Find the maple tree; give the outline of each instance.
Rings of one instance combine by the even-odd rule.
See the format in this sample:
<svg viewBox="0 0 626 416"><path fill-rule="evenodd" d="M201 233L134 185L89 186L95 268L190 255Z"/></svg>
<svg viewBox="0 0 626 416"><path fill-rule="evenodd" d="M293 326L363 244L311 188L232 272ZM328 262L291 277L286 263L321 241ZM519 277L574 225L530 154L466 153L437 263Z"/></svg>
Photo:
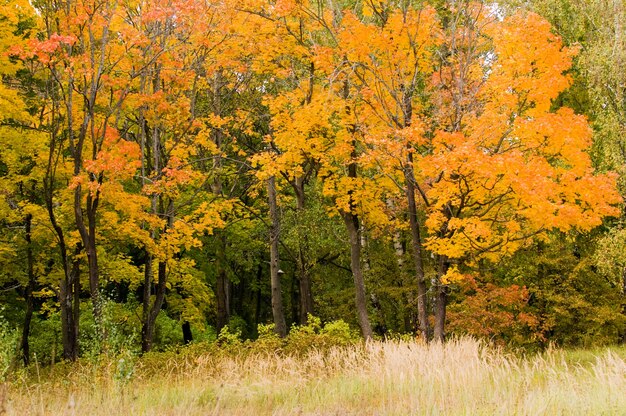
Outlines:
<svg viewBox="0 0 626 416"><path fill-rule="evenodd" d="M453 279L457 269L444 264L450 259L465 259L467 265L482 258L494 260L523 246L529 238L550 229L568 230L572 228L587 230L600 224L603 217L617 212L613 205L619 202L612 175L594 174L589 156L584 150L590 146L591 132L584 117L565 107L551 112L551 103L569 84L569 77L563 73L570 67L573 50L563 47L560 39L551 33L549 23L532 13L514 15L499 22L478 6L469 10L473 26L461 28L462 39L483 38L477 45L458 45L459 50L443 67L435 85L441 92L441 106L437 116L439 127L431 141L433 152L423 158L424 172L432 178L426 195L429 213L426 225L433 234L426 243L428 248L445 259L439 279ZM480 28L487 37L478 32L471 36L466 33ZM490 42L487 56L482 42ZM591 196L599 191L602 198Z"/></svg>

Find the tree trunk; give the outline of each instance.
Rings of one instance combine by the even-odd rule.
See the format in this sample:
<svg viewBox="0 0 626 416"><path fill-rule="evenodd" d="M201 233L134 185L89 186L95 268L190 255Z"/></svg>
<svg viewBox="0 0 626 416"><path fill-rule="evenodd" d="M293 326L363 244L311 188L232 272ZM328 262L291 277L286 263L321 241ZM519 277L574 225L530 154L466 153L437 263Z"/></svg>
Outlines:
<svg viewBox="0 0 626 416"><path fill-rule="evenodd" d="M284 313L282 298L281 283L279 271L279 255L278 248L280 229L277 207L277 202L275 182L275 177L271 176L268 180L267 186L268 190L268 197L271 223L270 228L270 271L271 293L272 310L275 326L275 330L278 335L282 337L286 336L287 331Z"/></svg>
<svg viewBox="0 0 626 416"><path fill-rule="evenodd" d="M93 201L88 197L88 204L91 205L88 209L88 222L89 230L87 243L86 247L88 263L89 283L90 293L97 334L101 342L106 340L106 331L103 320L102 311L103 306L99 286L99 274L96 235L96 216L97 200Z"/></svg>
<svg viewBox="0 0 626 416"><path fill-rule="evenodd" d="M21 347L24 365L28 367L30 358L29 338L31 321L34 310L34 294L36 284L35 280L33 260L33 252L31 236L32 214L27 214L25 220L25 237L27 245L27 264L28 284L25 291L26 307L26 311L22 334Z"/></svg>
<svg viewBox="0 0 626 416"><path fill-rule="evenodd" d="M63 279L60 283L59 299L61 310L62 335L63 351L63 358L70 361L75 361L78 357L79 316L80 310L80 268L79 270L80 261L79 256L81 249L78 244L72 266L70 270L69 265L64 266L65 275Z"/></svg>
<svg viewBox="0 0 626 416"><path fill-rule="evenodd" d="M310 266L306 258L306 252L308 249L308 237L307 233L303 233L300 237L298 250L299 250L297 261L299 292L299 322L302 326L307 324L309 314L313 315L313 301L311 283ZM298 213L304 213L305 207L305 200L304 179L301 177L296 177L291 183L295 193Z"/></svg>
<svg viewBox="0 0 626 416"><path fill-rule="evenodd" d="M259 265L257 271L256 282L255 305L255 326L257 326L260 322L261 307L262 293L261 287L262 281L263 269L262 265Z"/></svg>
<svg viewBox="0 0 626 416"><path fill-rule="evenodd" d="M446 286L442 283L441 279L447 272L450 264L448 259L444 256L440 255L438 259L438 269L435 284L435 307L434 340L437 342L444 342L445 338L445 324L446 314L447 292Z"/></svg>
<svg viewBox="0 0 626 416"><path fill-rule="evenodd" d="M231 295L230 290L229 280L227 276L225 267L226 239L226 235L222 232L220 232L217 255L218 255L217 264L218 269L216 279L216 287L217 315L216 329L218 333L228 324L230 316L230 301Z"/></svg>
<svg viewBox="0 0 626 416"><path fill-rule="evenodd" d="M79 260L75 256L74 267L70 268L70 261L68 257L68 250L63 229L58 224L54 210L54 192L56 165L58 158L56 154L58 145L57 140L58 125L51 131L47 166L43 184L46 208L50 222L58 240L58 248L63 272L63 276L59 284L58 294L61 313L62 339L64 360L75 361L78 357L78 344L79 322L78 318L80 289L79 272ZM58 112L58 103L52 103L52 119ZM77 255L81 249L79 244L76 249Z"/></svg>
<svg viewBox="0 0 626 416"><path fill-rule="evenodd" d="M144 274L143 295L142 304L143 302L142 319L142 351L147 352L151 347L152 341L152 337L149 333L149 321L150 301L152 289L153 277L153 256L147 252L144 267Z"/></svg>
<svg viewBox="0 0 626 416"><path fill-rule="evenodd" d="M150 280L147 292L144 286L144 297L148 292L148 297L144 299L144 305L142 329L142 352L149 352L153 346L153 342L156 319L162 307L165 296L167 273L166 262L158 262L158 280L155 291L155 299L150 307L150 289L152 277L152 273L150 271ZM148 282L148 277L146 277L146 283Z"/></svg>
<svg viewBox="0 0 626 416"><path fill-rule="evenodd" d="M299 313L300 311L300 324L305 325L308 323L308 316L313 314L313 301L311 287L311 278L309 270L305 267L301 267L300 270L299 282L300 302Z"/></svg>
<svg viewBox="0 0 626 416"><path fill-rule="evenodd" d="M419 330L423 340L429 340L429 328L427 306L427 293L422 255L422 245L420 231L420 226L417 214L417 209L415 195L415 181L413 167L413 162L411 154L409 154L406 167L404 171L406 186L405 190L408 204L408 210L412 244L411 245L411 252L413 259L415 269L418 294L417 302Z"/></svg>
<svg viewBox="0 0 626 416"><path fill-rule="evenodd" d="M106 337L102 319L102 306L99 289L99 280L98 261L96 241L96 214L99 196L92 196L90 190L87 196L87 225L85 222L82 205L82 186L78 185L74 192L74 210L76 225L78 230L87 255L87 265L89 281L89 287L97 338L102 343ZM75 167L75 174L80 174L80 167Z"/></svg>
<svg viewBox="0 0 626 416"><path fill-rule="evenodd" d="M301 302L300 298L299 281L297 277L297 270L290 282L290 293L291 297L290 301L291 315L291 323L300 323L301 315L300 306Z"/></svg>
<svg viewBox="0 0 626 416"><path fill-rule="evenodd" d="M625 299L626 297L626 268L624 268L622 272L622 295ZM626 345L626 329L622 329L622 331L619 342L623 345ZM626 303L624 300L622 303L622 315L626 315Z"/></svg>
<svg viewBox="0 0 626 416"><path fill-rule="evenodd" d="M348 232L350 242L351 266L355 287L355 304L357 312L357 316L363 337L367 340L371 339L373 334L367 311L367 304L364 280L361 264L361 241L358 217L354 214L350 213L343 213L342 216Z"/></svg>
<svg viewBox="0 0 626 416"><path fill-rule="evenodd" d="M363 273L361 265L361 240L359 219L357 215L354 211L356 208L352 193L350 190L349 197L349 212L341 212L342 217L346 226L350 242L350 250L351 268L353 276L355 288L355 304L359 323L363 337L367 340L371 339L373 334L367 311L367 304L365 286ZM356 133L356 126L354 125L349 127L349 131L353 138L352 143L351 159L348 165L348 178L357 178L357 156L356 141L355 137ZM343 88L343 99L349 98L349 84L345 80ZM350 107L346 105L346 111L349 115L351 111Z"/></svg>
<svg viewBox="0 0 626 416"><path fill-rule="evenodd" d="M193 341L193 337L190 324L188 321L184 321L182 325L183 338L184 344L189 344Z"/></svg>

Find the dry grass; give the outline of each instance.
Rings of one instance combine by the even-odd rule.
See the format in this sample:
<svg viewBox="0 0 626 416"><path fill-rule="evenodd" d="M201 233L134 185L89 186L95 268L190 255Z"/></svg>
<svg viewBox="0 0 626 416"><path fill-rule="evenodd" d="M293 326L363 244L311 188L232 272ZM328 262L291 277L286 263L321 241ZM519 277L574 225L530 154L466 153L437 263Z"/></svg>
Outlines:
<svg viewBox="0 0 626 416"><path fill-rule="evenodd" d="M527 358L502 353L469 339L448 342L445 346L398 342L374 343L319 352L314 351L300 357L261 353L242 356L199 355L136 363L134 375L126 384L116 380L116 362L100 365L77 365L64 375L42 375L39 382L16 381L9 386L5 407L8 415L358 415L599 415L626 415L626 363L623 357L608 350L596 353L583 363L573 363L566 353L557 351Z"/></svg>

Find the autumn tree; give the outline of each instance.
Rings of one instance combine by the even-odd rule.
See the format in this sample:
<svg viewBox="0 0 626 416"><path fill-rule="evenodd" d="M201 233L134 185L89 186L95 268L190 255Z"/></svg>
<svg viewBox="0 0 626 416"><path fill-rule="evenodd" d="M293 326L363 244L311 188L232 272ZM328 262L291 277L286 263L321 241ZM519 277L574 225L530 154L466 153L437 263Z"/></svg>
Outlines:
<svg viewBox="0 0 626 416"><path fill-rule="evenodd" d="M325 78L332 74L318 72L315 60L315 48L319 46L309 41L312 36L320 36L328 38L327 25L332 25L332 12L321 5L315 10L315 3L298 5L286 2L271 16L267 16L290 41L288 46L272 57L289 88L268 99L268 106L274 117L272 121L271 145L275 150L256 159L256 163L262 163L266 171L273 175L282 174L294 189L298 208L303 210L305 198L304 186L313 169L324 171L324 159L327 163L324 175L334 173L342 163L349 163L351 151L346 155L346 136L351 128L339 118L350 118L348 98L349 86L340 91L332 91L331 94L337 94L335 98L325 95ZM351 266L354 277L358 320L365 337L371 337L372 333L367 311L367 302L361 264L361 231L358 218L350 207L357 203L342 204L347 228L350 232L350 244L353 252ZM302 253L298 255L301 295L301 315L310 308L308 266ZM356 178L356 161L352 162L349 174ZM342 150L344 159L336 160L337 153L334 148ZM291 59L284 59L284 51L291 53ZM343 105L340 97L345 90ZM331 170L330 165L337 163Z"/></svg>
<svg viewBox="0 0 626 416"><path fill-rule="evenodd" d="M435 10L431 7L409 6L394 9L390 4L365 3L360 17L352 13L345 14L338 36L339 41L338 52L358 89L361 102L360 109L366 121L362 127L368 152L362 158L373 167L377 167L398 185L405 196L411 239L411 250L417 290L417 306L420 331L425 340L429 336L427 304L427 292L423 254L423 241L416 197L422 190L415 177L414 154L423 146L424 122L420 119L426 106L426 85L435 69L432 56L442 37ZM390 209L394 207L393 200L389 200Z"/></svg>
<svg viewBox="0 0 626 416"><path fill-rule="evenodd" d="M520 12L501 21L495 13L480 3L450 11L457 17L447 29L451 37L439 70L433 81L433 89L437 94L434 129L429 153L420 160L427 189L425 199L428 209L427 226L431 234L426 246L442 259L438 274L437 291L442 294L442 286L460 276L457 265L471 266L482 259L495 260L522 247L534 236L540 236L547 230L588 230L600 224L603 217L617 213L612 204L619 202L612 175L594 174L589 156L585 151L591 145L591 132L585 118L564 107L553 111L552 102L571 82L565 72L570 66L574 51L563 46L560 39L550 32L550 25L537 14ZM442 295L435 322L435 339L444 339L445 299Z"/></svg>
<svg viewBox="0 0 626 416"><path fill-rule="evenodd" d="M2 78L0 86L0 101L2 105L2 118L0 122L0 136L3 144L0 154L2 201L2 221L7 232L3 236L8 238L4 243L13 246L10 250L3 250L8 256L3 258L3 269L19 282L18 287L25 301L25 309L20 346L25 366L30 362L30 346L31 324L37 303L36 294L43 285L45 278L58 271L54 257L46 248L48 240L55 239L46 226L48 222L46 211L48 184L50 180L50 171L56 163L47 158L49 141L46 132L48 115L44 108L39 113L40 98L31 92L40 85L30 72L31 66L15 58L14 53L32 42L38 28L38 18L28 2L10 2L0 4L0 28L4 42L1 47L0 65ZM64 326L64 357L70 359L76 359L78 351L74 325ZM61 284L52 286L61 302L64 318L68 313L73 316L76 310L71 306L73 299L64 289L64 280ZM14 231L21 235L18 239ZM21 240L24 244L15 244Z"/></svg>

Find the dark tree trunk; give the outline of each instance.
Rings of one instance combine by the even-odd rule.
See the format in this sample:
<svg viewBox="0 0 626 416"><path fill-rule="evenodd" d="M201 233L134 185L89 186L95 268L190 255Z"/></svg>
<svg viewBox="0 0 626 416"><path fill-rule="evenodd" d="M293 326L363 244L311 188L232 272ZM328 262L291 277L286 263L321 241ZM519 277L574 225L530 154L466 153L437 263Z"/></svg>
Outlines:
<svg viewBox="0 0 626 416"><path fill-rule="evenodd" d="M365 285L363 272L361 264L361 232L358 215L354 212L356 208L352 194L350 191L349 211L341 213L348 233L350 244L350 251L351 267L355 288L355 303L358 321L360 326L363 337L367 340L371 339L373 334L367 311L367 305ZM357 178L357 165L356 161L357 155L355 133L356 135L356 126L351 126L349 130L353 137L352 143L351 160L348 166L348 178ZM343 98L347 99L349 95L349 86L346 80L344 84ZM346 112L350 113L350 107L346 105Z"/></svg>
<svg viewBox="0 0 626 416"><path fill-rule="evenodd" d="M25 291L26 306L26 310L22 334L21 347L24 365L28 367L30 358L30 347L29 342L30 328L32 317L34 310L34 298L33 294L36 286L34 271L33 258L33 251L31 235L32 215L28 214L25 219L25 237L27 245L27 264L28 284Z"/></svg>
<svg viewBox="0 0 626 416"><path fill-rule="evenodd" d="M361 233L359 219L355 211L356 205L351 192L349 193L349 212L341 212L342 217L346 226L350 242L350 249L351 269L353 276L355 288L355 303L358 321L360 326L363 337L367 340L371 339L373 334L367 311L367 303L364 278L361 263ZM352 125L348 129L353 138L352 143L351 160L348 166L348 178L357 178L357 156L356 141L355 137L356 133L356 126ZM349 94L349 84L345 80L343 88L343 98L348 100ZM347 104L346 109L346 113L350 116L351 108Z"/></svg>
<svg viewBox="0 0 626 416"><path fill-rule="evenodd" d="M363 335L365 339L371 339L373 334L367 311L367 304L364 280L361 264L361 241L358 217L351 213L343 213L342 216L348 232L350 242L351 264L351 268L353 276L355 288L355 303L358 321Z"/></svg>
<svg viewBox="0 0 626 416"><path fill-rule="evenodd" d="M78 357L79 314L80 310L80 271L79 267L80 263L78 256L81 250L81 246L77 246L73 264L70 269L67 257L63 256L62 260L64 264L64 278L60 283L59 298L61 310L63 354L63 358L70 361L75 361ZM64 239L63 241L61 250L65 252Z"/></svg>
<svg viewBox="0 0 626 416"><path fill-rule="evenodd" d="M79 308L80 285L79 276L79 261L77 255L71 268L64 231L58 223L54 209L54 193L56 164L58 160L59 145L57 136L58 126L51 130L48 159L45 176L43 182L45 203L50 222L57 237L59 253L64 276L59 283L59 290L58 294L61 313L61 318L63 353L63 358L70 361L74 361L78 358ZM52 119L58 112L57 104L52 105ZM76 255L80 254L81 248L79 244L76 248Z"/></svg>
<svg viewBox="0 0 626 416"><path fill-rule="evenodd" d="M153 277L153 255L146 253L144 268L143 298L142 301L143 305L142 316L142 351L147 351L151 348L152 339L148 340L148 333L149 329L147 324L149 320L150 303L152 291Z"/></svg>
<svg viewBox="0 0 626 416"><path fill-rule="evenodd" d="M153 345L155 326L156 320L161 310L165 297L167 277L167 265L165 261L159 261L157 268L157 283L155 287L154 301L151 304L151 297L153 278L153 264L154 260L152 254L147 254L144 277L144 290L142 322L142 352L149 352ZM165 212L168 219L163 233L172 226L173 220L172 214L173 204L171 200Z"/></svg>
<svg viewBox="0 0 626 416"><path fill-rule="evenodd" d="M447 296L447 289L446 285L442 283L441 279L447 272L450 265L449 260L444 256L439 256L438 261L438 267L435 285L435 307L434 340L437 342L444 342L445 338L445 327Z"/></svg>
<svg viewBox="0 0 626 416"><path fill-rule="evenodd" d="M626 268L624 268L622 272L622 293L623 297L626 297ZM626 328L624 328L621 333L619 341L622 345L626 345ZM626 302L623 301L622 312L622 314L626 316Z"/></svg>
<svg viewBox="0 0 626 416"><path fill-rule="evenodd" d="M271 222L269 235L270 251L270 274L271 292L272 310L275 326L275 330L278 335L282 337L286 336L287 331L282 298L281 283L279 271L279 254L278 247L280 231L280 227L277 207L277 202L275 182L275 177L271 176L268 180L267 186L268 190L268 198Z"/></svg>
<svg viewBox="0 0 626 416"><path fill-rule="evenodd" d="M307 324L309 314L313 315L313 301L311 284L310 265L307 260L306 255L308 248L308 235L304 232L299 243L299 249L297 261L299 298L299 323L303 325ZM297 209L299 213L304 213L305 205L305 191L304 186L305 180L301 177L296 177L291 183L296 196Z"/></svg>
<svg viewBox="0 0 626 416"><path fill-rule="evenodd" d="M80 312L80 261L78 257L81 251L80 244L76 249L74 260L70 270L69 265L64 266L65 270L65 275L60 284L59 297L61 308L62 337L63 349L63 358L70 361L75 361L78 357L79 316ZM66 257L64 261L68 261Z"/></svg>
<svg viewBox="0 0 626 416"><path fill-rule="evenodd" d="M87 255L87 268L89 280L89 287L97 336L100 341L104 341L106 335L102 320L102 306L99 289L99 278L98 261L96 241L96 215L99 197L98 195L92 196L90 191L87 197L87 223L86 225L81 204L82 196L82 188L79 184L74 191L74 209L76 224L84 247ZM79 174L81 168L75 168L75 174Z"/></svg>
<svg viewBox="0 0 626 416"><path fill-rule="evenodd" d="M300 322L301 317L300 306L300 301L299 280L295 274L291 280L290 285L291 303L290 301L291 315L291 322L293 323Z"/></svg>
<svg viewBox="0 0 626 416"><path fill-rule="evenodd" d="M79 354L79 347L78 343L79 335L80 309L80 295L81 291L80 272L80 259L78 258L81 248L77 246L76 252L76 256L73 263L71 275L72 275L73 295L73 301L72 305L73 309L72 313L73 317L73 327L72 331L73 337L73 347L75 359L77 359Z"/></svg>
<svg viewBox="0 0 626 416"><path fill-rule="evenodd" d="M90 194L87 198L88 209L87 211L88 221L88 246L86 246L87 251L90 293L91 297L94 316L97 327L96 329L101 340L105 340L106 336L105 329L103 325L102 310L102 303L99 286L99 273L97 249L96 236L96 214L99 198L97 195L93 200Z"/></svg>
<svg viewBox="0 0 626 416"><path fill-rule="evenodd" d="M217 315L216 329L218 333L228 324L230 317L231 294L229 280L227 276L225 263L226 245L226 236L222 232L219 237L217 257L216 261L218 269L216 279L216 287Z"/></svg>
<svg viewBox="0 0 626 416"><path fill-rule="evenodd" d="M184 344L188 344L192 342L193 341L193 337L190 324L188 321L184 321L182 325L183 338Z"/></svg>
<svg viewBox="0 0 626 416"><path fill-rule="evenodd" d="M255 299L256 300L255 305L255 324L257 327L260 322L261 309L262 293L261 286L263 273L263 269L262 265L259 265L257 271L257 277Z"/></svg>
<svg viewBox="0 0 626 416"><path fill-rule="evenodd" d="M417 297L418 318L419 330L423 340L429 340L429 330L427 302L427 293L422 255L422 244L420 232L420 226L417 214L417 209L415 195L415 182L412 155L409 153L407 166L404 171L406 186L406 194L408 205L408 210L411 235L411 252L413 259L415 270L417 285Z"/></svg>
<svg viewBox="0 0 626 416"><path fill-rule="evenodd" d="M308 323L308 316L313 314L313 301L311 287L311 277L308 268L303 267L300 269L299 284L299 289L300 297L299 295L300 305L299 309L300 315L300 324L305 325Z"/></svg>
<svg viewBox="0 0 626 416"><path fill-rule="evenodd" d="M428 312L427 301L427 294L422 255L422 244L420 232L420 225L417 213L417 208L415 194L417 185L415 180L413 158L411 145L407 145L407 154L406 165L404 169L405 187L405 192L407 199L409 220L412 244L411 245L411 252L414 264L417 287L417 294L418 322L420 334L424 340L429 340L429 334ZM415 86L413 83L405 87L402 85L402 124L398 127L407 128L411 126L413 113L413 97Z"/></svg>
<svg viewBox="0 0 626 416"><path fill-rule="evenodd" d="M150 290L152 278L152 273L147 273L144 284L148 283L148 290L144 289L144 297L148 292L148 297L144 299L143 303L144 307L143 313L142 332L142 352L149 352L153 346L154 334L156 319L162 307L165 295L167 276L166 262L158 262L158 279L155 291L155 299L150 306ZM153 263L151 259L149 263Z"/></svg>

